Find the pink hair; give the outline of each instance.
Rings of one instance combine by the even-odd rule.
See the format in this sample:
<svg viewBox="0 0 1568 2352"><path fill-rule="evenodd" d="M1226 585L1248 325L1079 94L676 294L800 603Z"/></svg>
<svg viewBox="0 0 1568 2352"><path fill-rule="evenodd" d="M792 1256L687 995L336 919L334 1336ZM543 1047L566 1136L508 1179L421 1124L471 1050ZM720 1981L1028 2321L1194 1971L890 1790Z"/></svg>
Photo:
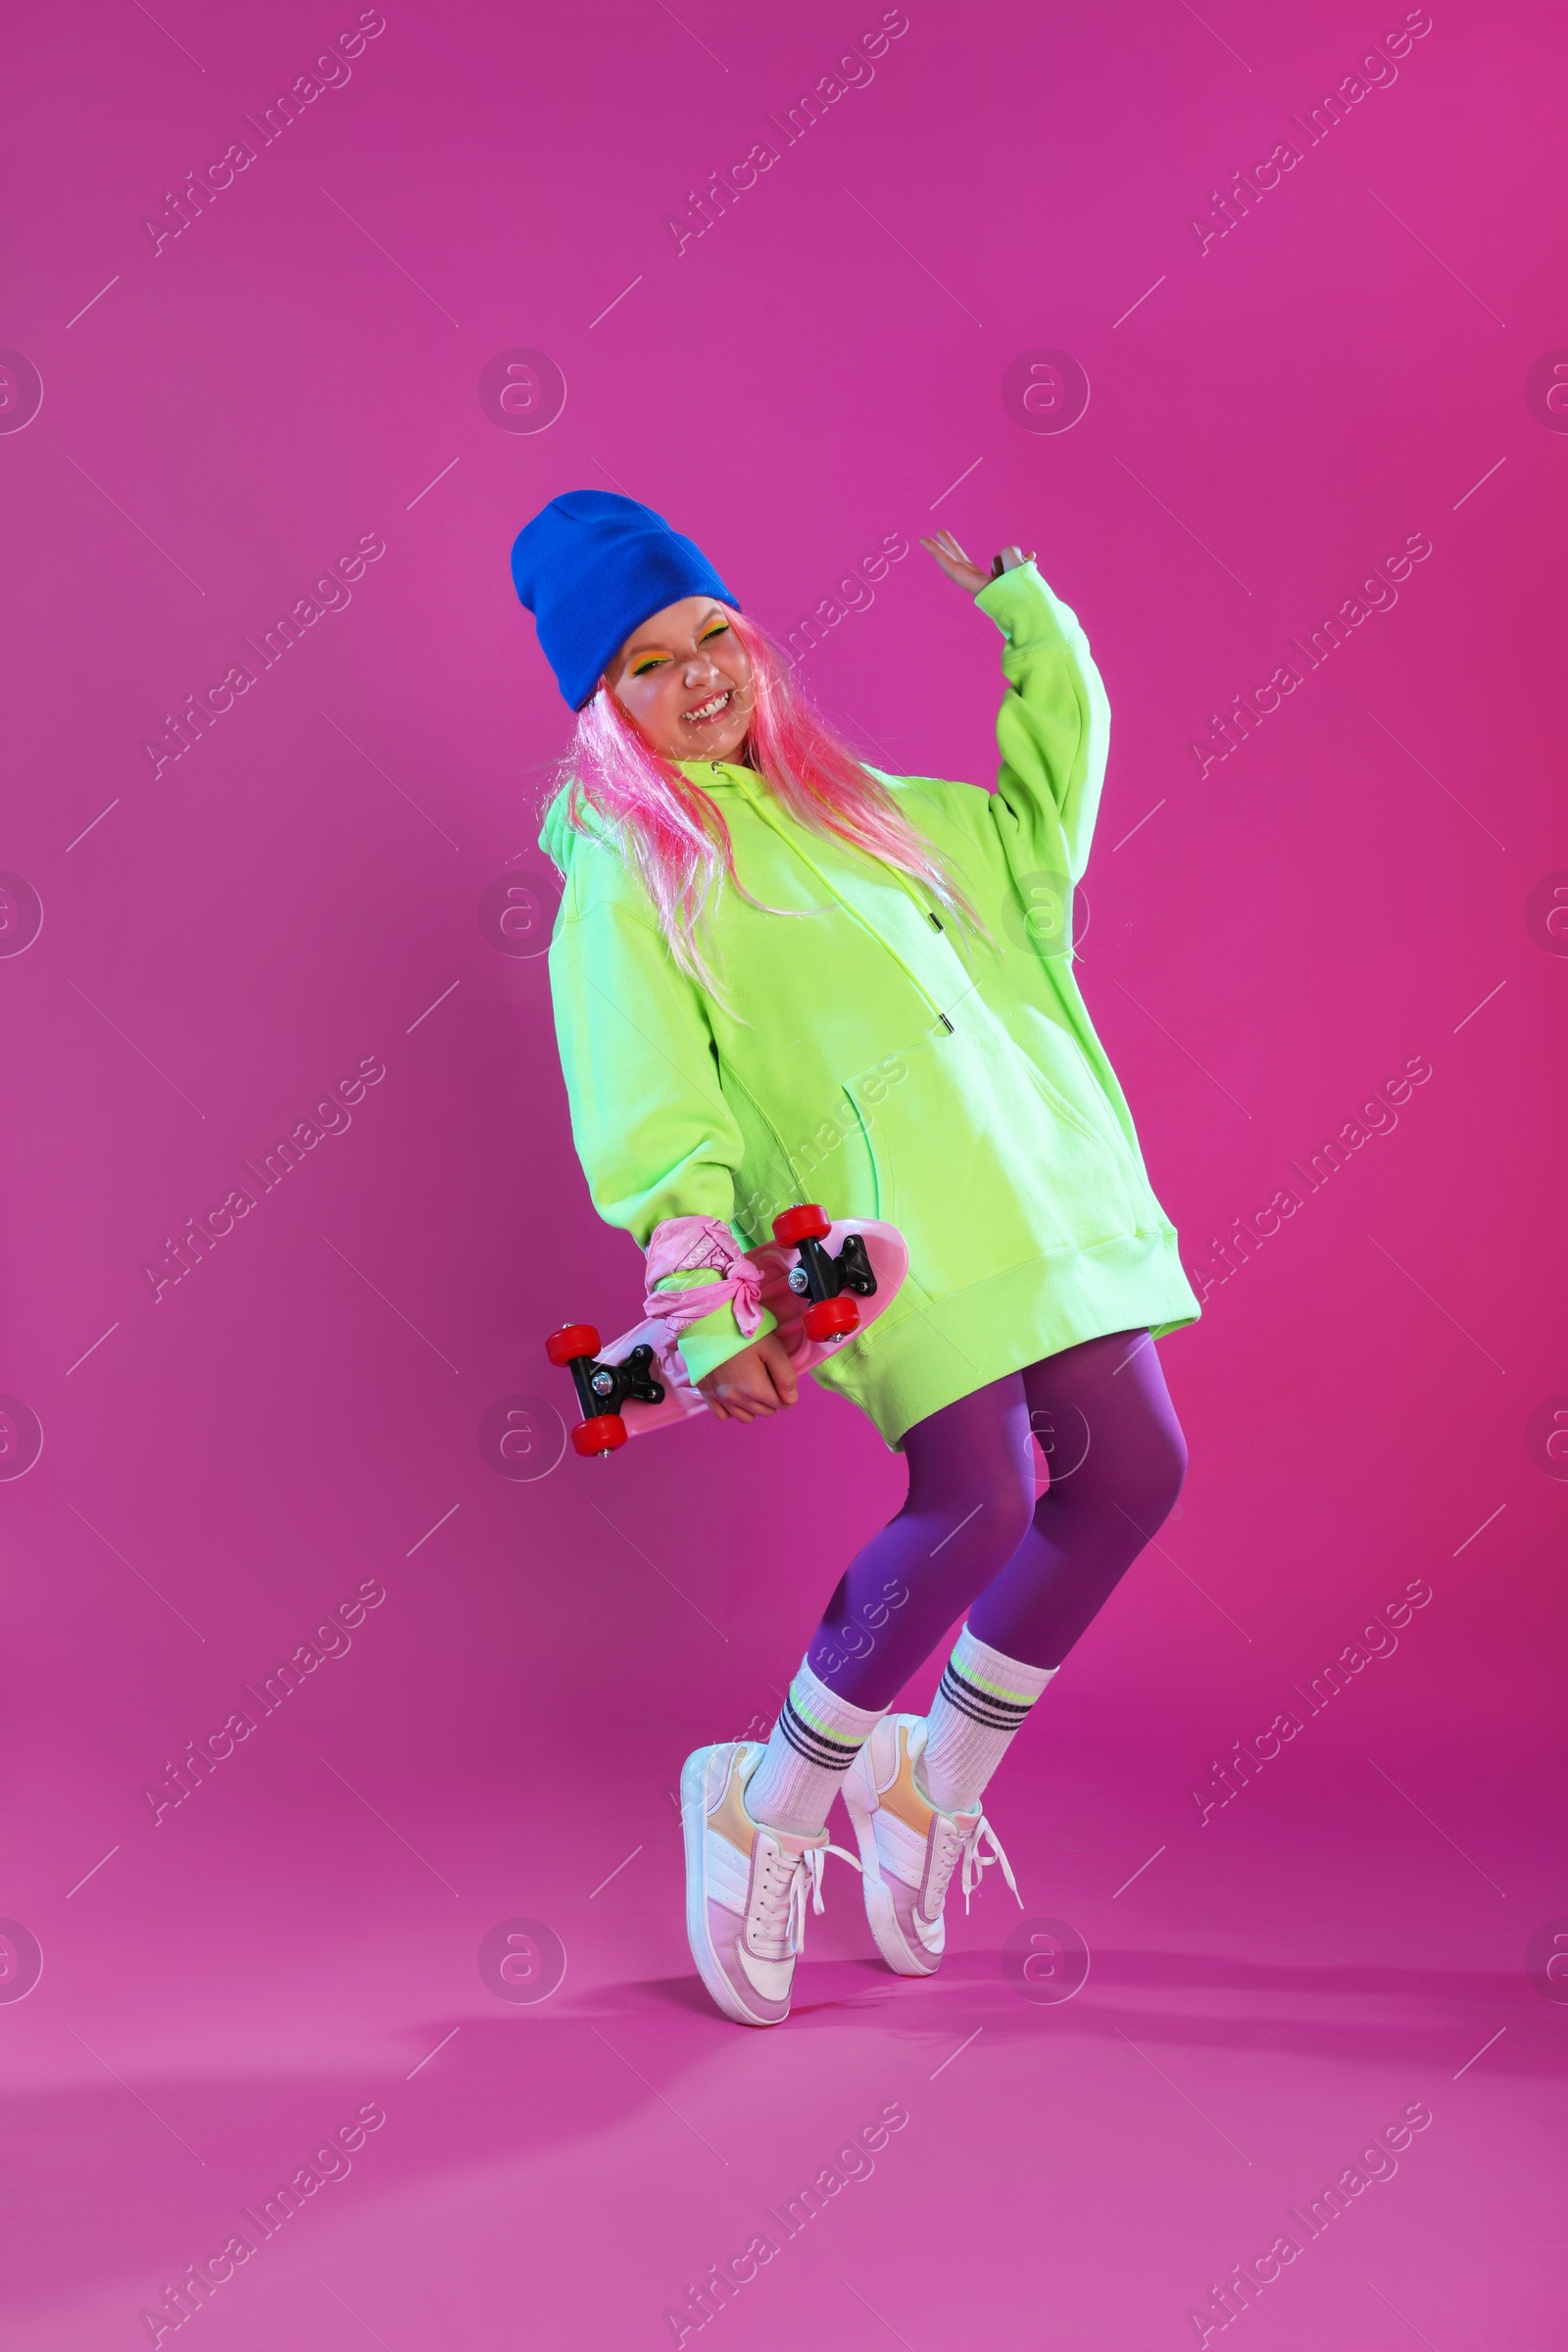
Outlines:
<svg viewBox="0 0 1568 2352"><path fill-rule="evenodd" d="M730 830L715 800L655 750L606 683L578 713L575 735L549 791L568 785L565 820L570 829L592 836L603 829L647 889L676 964L711 995L719 993L696 932L726 878L750 901L735 869ZM887 787L863 765L794 687L783 655L763 630L733 608L722 607L750 659L754 708L743 751L784 810L808 830L856 847L924 885L950 913L983 931L985 927L944 863L911 824ZM599 828L584 821L584 804L602 820Z"/></svg>

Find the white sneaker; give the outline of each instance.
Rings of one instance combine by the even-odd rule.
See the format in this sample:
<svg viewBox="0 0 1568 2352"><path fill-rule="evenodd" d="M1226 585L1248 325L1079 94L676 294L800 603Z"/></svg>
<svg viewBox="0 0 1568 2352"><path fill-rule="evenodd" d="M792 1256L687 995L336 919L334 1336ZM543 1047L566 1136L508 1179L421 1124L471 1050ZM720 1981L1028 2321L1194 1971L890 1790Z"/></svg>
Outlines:
<svg viewBox="0 0 1568 2352"><path fill-rule="evenodd" d="M739 2023L771 2026L787 2018L795 1964L804 1945L808 1886L815 1913L823 1910L819 1880L826 1853L836 1853L858 1869L854 1857L830 1843L827 1829L807 1837L759 1825L744 1808L744 1789L765 1751L760 1742L742 1740L703 1747L688 1757L681 1774L681 1809L686 1857L686 1921L690 1948L703 1983L723 2014Z"/></svg>
<svg viewBox="0 0 1568 2352"><path fill-rule="evenodd" d="M971 1894L993 1861L1023 1907L1008 1861L978 1805L965 1813L947 1812L933 1805L921 1791L913 1770L925 1744L926 1719L909 1714L889 1714L879 1722L845 1775L844 1795L859 1847L867 1918L882 1956L897 1973L929 1977L939 1968L945 1946L944 1905L954 1871L960 1864L966 1915Z"/></svg>

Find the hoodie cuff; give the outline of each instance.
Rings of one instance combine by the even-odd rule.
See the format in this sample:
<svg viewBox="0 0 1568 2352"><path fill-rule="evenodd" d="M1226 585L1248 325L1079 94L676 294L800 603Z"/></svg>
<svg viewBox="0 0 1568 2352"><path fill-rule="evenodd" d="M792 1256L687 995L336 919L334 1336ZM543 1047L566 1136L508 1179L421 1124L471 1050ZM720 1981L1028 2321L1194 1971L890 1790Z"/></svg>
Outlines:
<svg viewBox="0 0 1568 2352"><path fill-rule="evenodd" d="M1021 647L1056 641L1064 635L1055 598L1031 560L986 582L973 601L999 625L1010 644Z"/></svg>
<svg viewBox="0 0 1568 2352"><path fill-rule="evenodd" d="M694 1385L733 1355L777 1327L777 1318L764 1306L757 1331L749 1335L741 1333L731 1301L726 1300L718 1309L687 1326L679 1341L679 1351Z"/></svg>
<svg viewBox="0 0 1568 2352"><path fill-rule="evenodd" d="M777 1318L763 1306L757 1331L749 1335L741 1333L731 1300L726 1299L709 1315L696 1319L684 1329L677 1346L693 1384L757 1339L777 1328ZM701 1269L667 1276L657 1286L661 1290L688 1289L720 1279L715 1271Z"/></svg>

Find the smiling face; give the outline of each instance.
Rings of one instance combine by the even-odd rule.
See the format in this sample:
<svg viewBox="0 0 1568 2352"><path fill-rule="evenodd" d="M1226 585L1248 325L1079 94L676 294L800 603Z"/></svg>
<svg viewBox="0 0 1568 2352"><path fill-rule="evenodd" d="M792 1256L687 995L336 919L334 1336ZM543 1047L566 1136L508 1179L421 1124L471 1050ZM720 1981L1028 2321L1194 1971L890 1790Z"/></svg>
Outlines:
<svg viewBox="0 0 1568 2352"><path fill-rule="evenodd" d="M751 722L753 705L751 661L723 607L710 597L690 597L657 612L631 635L606 669L605 682L656 750L670 760L728 760L738 759Z"/></svg>

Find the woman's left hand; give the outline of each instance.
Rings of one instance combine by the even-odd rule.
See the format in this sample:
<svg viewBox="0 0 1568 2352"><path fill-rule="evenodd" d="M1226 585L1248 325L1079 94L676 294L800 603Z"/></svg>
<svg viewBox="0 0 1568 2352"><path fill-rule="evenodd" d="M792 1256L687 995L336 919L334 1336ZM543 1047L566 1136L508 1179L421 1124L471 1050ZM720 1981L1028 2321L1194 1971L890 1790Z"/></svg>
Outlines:
<svg viewBox="0 0 1568 2352"><path fill-rule="evenodd" d="M1035 560L1036 550L1023 551L1016 545L1004 548L989 573L971 563L951 531L941 530L933 537L922 537L920 544L930 552L946 574L972 596L979 592L997 572L997 565L1003 570L1014 568L1025 562Z"/></svg>
<svg viewBox="0 0 1568 2352"><path fill-rule="evenodd" d="M785 1342L776 1331L760 1336L695 1383L714 1416L744 1422L771 1415L781 1407L795 1406L799 1394L797 1377Z"/></svg>

